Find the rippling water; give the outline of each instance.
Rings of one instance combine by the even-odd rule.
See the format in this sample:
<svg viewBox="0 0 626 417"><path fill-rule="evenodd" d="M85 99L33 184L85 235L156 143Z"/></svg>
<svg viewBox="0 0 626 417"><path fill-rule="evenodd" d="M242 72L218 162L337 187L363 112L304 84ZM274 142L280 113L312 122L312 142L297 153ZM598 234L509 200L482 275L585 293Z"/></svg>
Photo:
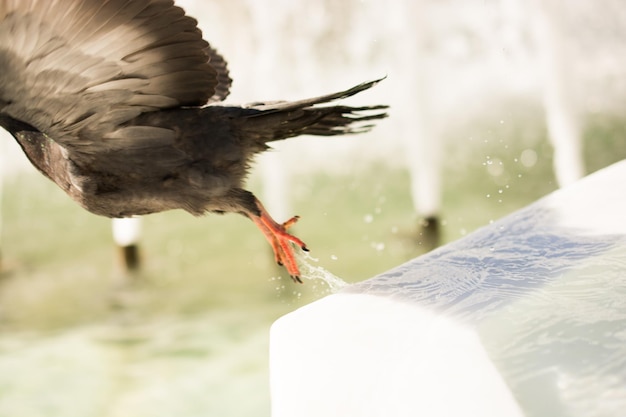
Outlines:
<svg viewBox="0 0 626 417"><path fill-rule="evenodd" d="M570 227L559 226L559 212L537 203L476 232L464 239L441 248L367 281L349 287L345 291L382 295L430 309L476 331L493 360L528 416L605 416L626 406L626 237L622 234L589 234Z"/></svg>

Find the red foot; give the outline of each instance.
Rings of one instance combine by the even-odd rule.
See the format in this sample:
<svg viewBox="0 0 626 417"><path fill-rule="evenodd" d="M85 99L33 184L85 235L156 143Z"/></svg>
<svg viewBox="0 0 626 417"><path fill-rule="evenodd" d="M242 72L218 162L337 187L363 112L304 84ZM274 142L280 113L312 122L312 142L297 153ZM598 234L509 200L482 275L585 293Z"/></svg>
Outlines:
<svg viewBox="0 0 626 417"><path fill-rule="evenodd" d="M297 245L303 250L308 251L306 244L296 237L289 234L286 230L298 221L299 216L295 216L283 223L279 224L271 218L258 199L257 205L260 212L260 216L250 214L249 216L261 231L271 245L275 255L275 259L278 264L285 267L294 282L302 283L299 270L293 250L293 244Z"/></svg>

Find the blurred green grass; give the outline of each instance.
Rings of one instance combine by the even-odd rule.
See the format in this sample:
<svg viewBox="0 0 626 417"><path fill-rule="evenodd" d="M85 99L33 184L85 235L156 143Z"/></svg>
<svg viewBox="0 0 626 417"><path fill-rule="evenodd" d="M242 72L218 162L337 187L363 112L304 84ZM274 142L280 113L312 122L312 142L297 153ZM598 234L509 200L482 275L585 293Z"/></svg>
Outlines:
<svg viewBox="0 0 626 417"><path fill-rule="evenodd" d="M194 218L181 210L144 216L142 241L143 271L129 279L123 277L112 242L109 220L92 215L80 208L44 177L24 174L4 186L2 247L4 270L0 278L0 329L49 329L98 322L123 309L141 320L174 315L184 316L224 308L247 309L253 314L265 312L270 320L326 294L316 284L294 285L274 264L270 249L260 232L244 217L232 214ZM293 178L293 211L302 217L294 232L306 242L320 265L348 282L364 280L423 253L416 236L418 221L410 203L408 173L403 167L380 162L372 164L355 163L349 175L319 172ZM462 129L464 140L451 141L459 146L448 146L444 173L442 229L444 242L455 240L477 228L528 204L556 188L552 167L552 150L541 129L521 120L518 124L502 123L496 118L492 122ZM590 172L626 157L626 124L617 118L599 116L588 121L585 139L586 163ZM523 165L520 156L528 148L538 154L537 163L529 167ZM259 194L259 179L253 175L248 185Z"/></svg>

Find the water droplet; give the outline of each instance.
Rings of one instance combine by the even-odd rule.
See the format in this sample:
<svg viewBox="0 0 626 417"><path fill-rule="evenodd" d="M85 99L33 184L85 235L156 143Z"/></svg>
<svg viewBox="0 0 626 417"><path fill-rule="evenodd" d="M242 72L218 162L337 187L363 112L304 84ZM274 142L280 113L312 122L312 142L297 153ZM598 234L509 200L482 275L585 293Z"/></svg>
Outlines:
<svg viewBox="0 0 626 417"><path fill-rule="evenodd" d="M335 261L339 259L338 258L337 256L333 254L333 255L330 256L330 259Z"/></svg>
<svg viewBox="0 0 626 417"><path fill-rule="evenodd" d="M373 216L370 214L366 214L363 219L364 222L367 223L372 223L373 219Z"/></svg>
<svg viewBox="0 0 626 417"><path fill-rule="evenodd" d="M532 149L525 149L521 154L520 158L521 162L525 167L529 168L533 167L536 163L538 158L536 152Z"/></svg>

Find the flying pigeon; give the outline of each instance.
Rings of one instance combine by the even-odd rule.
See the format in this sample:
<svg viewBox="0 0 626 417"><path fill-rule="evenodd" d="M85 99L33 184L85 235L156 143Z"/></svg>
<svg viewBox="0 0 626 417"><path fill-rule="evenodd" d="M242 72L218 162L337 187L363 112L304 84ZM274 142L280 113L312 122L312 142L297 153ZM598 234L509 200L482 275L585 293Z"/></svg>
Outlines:
<svg viewBox="0 0 626 417"><path fill-rule="evenodd" d="M231 83L225 59L204 40L195 20L169 0L0 0L0 125L13 135L33 165L83 207L92 213L113 218L122 218L181 208L196 216L211 212L237 212L252 220L271 244L277 262L285 267L295 282L301 282L294 251L297 246L307 251L305 243L286 230L298 220L297 215L281 224L273 220L261 203L243 184L253 156L268 149L268 142L304 135L331 136L369 131L370 121L386 117L385 106L354 107L322 104L354 95L373 86L377 81L363 83L345 91L297 101L262 102L241 106L222 104L229 93Z"/></svg>

